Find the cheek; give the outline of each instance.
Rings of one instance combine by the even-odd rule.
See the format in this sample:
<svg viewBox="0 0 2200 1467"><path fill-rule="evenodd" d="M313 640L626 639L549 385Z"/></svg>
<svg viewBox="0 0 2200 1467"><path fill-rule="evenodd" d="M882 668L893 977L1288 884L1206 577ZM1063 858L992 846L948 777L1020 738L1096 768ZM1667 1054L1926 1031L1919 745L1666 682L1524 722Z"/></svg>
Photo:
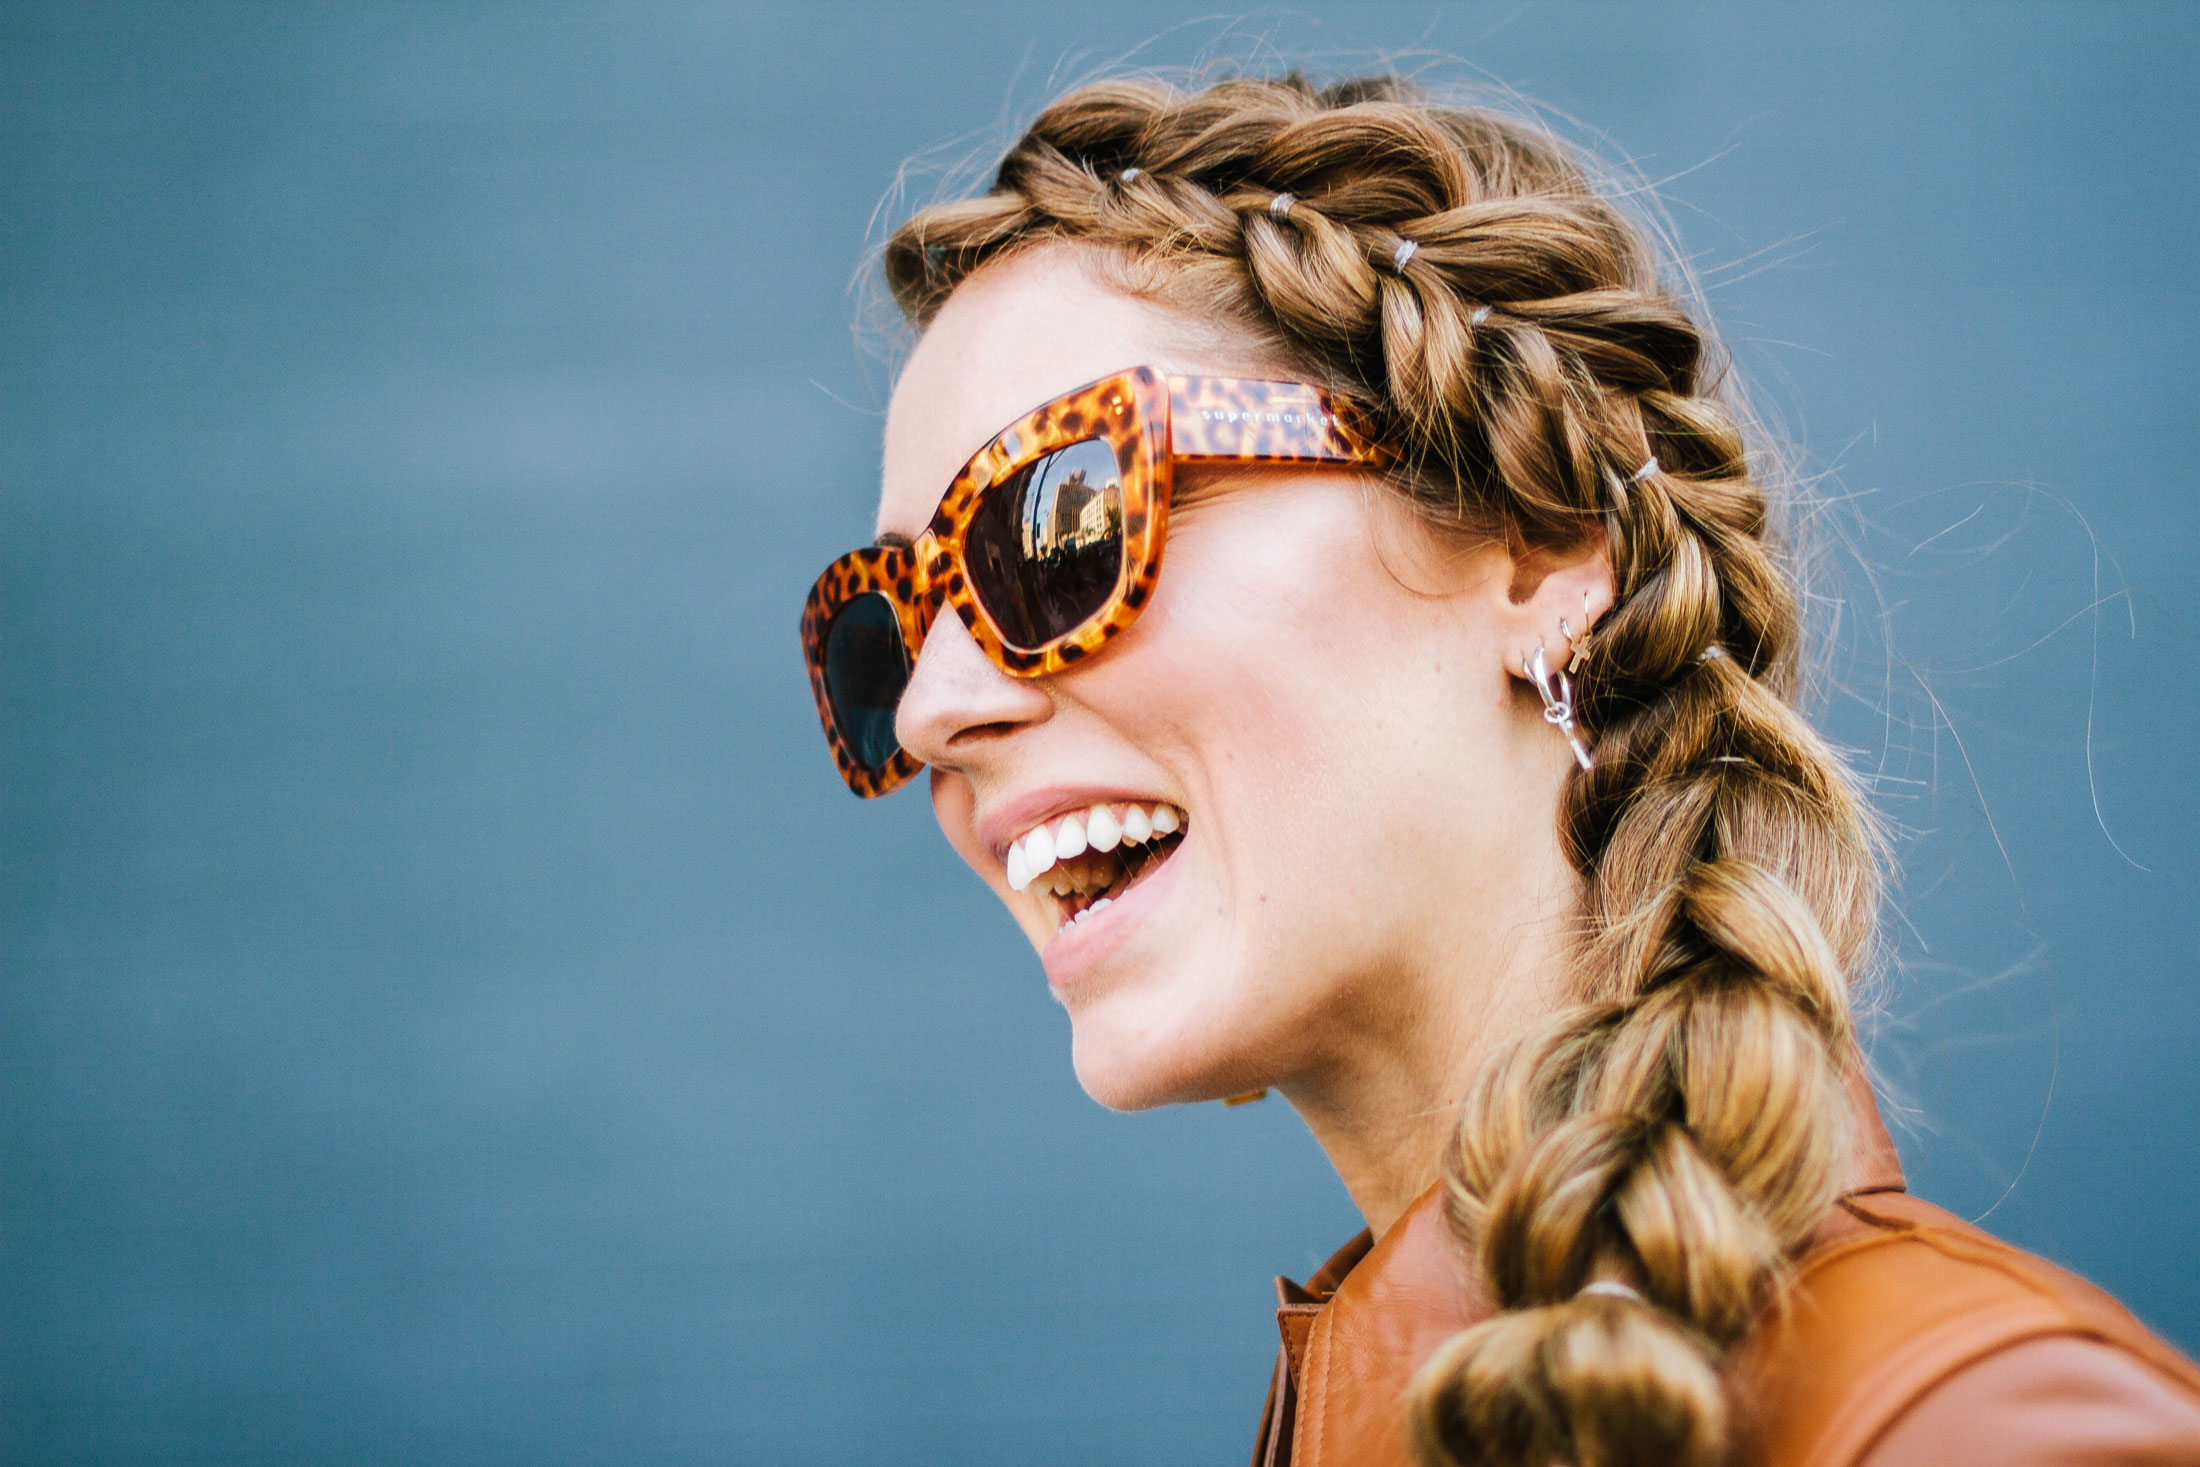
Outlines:
<svg viewBox="0 0 2200 1467"><path fill-rule="evenodd" d="M1181 707L1187 720L1220 735L1216 747L1233 760L1379 732L1388 744L1450 734L1437 708L1457 698L1476 633L1460 612L1462 599L1423 592L1403 581L1371 542L1359 501L1301 495L1260 496L1285 501L1276 515L1253 524L1201 523L1170 562L1154 606L1151 642L1166 676L1153 682L1163 702ZM1365 762L1340 749L1350 764Z"/></svg>
<svg viewBox="0 0 2200 1467"><path fill-rule="evenodd" d="M968 779L961 775L934 768L928 769L930 798L938 825L956 852L974 869L981 869L978 842L974 829L975 797Z"/></svg>
<svg viewBox="0 0 2200 1467"><path fill-rule="evenodd" d="M1248 874L1292 862L1294 883L1345 864L1364 871L1368 850L1408 838L1432 808L1456 808L1460 792L1442 786L1475 778L1475 750L1490 750L1501 722L1503 678L1474 675L1478 639L1469 598L1437 595L1408 582L1374 543L1356 486L1334 491L1256 491L1197 515L1176 534L1154 606L1129 633L1138 655L1124 658L1107 704L1133 721L1123 731L1140 742L1163 741L1196 784L1186 793L1209 805L1221 851Z"/></svg>

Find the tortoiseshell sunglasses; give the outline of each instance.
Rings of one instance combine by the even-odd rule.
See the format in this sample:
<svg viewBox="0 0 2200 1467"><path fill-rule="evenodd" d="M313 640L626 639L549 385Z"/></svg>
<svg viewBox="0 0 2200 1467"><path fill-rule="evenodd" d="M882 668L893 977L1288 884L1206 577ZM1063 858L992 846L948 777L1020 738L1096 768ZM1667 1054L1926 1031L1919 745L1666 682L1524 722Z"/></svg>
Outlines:
<svg viewBox="0 0 2200 1467"><path fill-rule="evenodd" d="M1096 381L1037 407L981 448L952 480L929 526L912 544L888 543L853 551L828 565L807 596L800 629L816 704L834 760L849 788L866 799L892 792L923 767L895 738L895 712L939 603L952 606L980 648L1004 672L1024 678L1056 673L1092 655L1131 624L1152 595L1162 558L1176 463L1317 462L1385 467L1394 457L1366 431L1364 416L1329 390L1302 383L1165 375L1140 366Z"/></svg>

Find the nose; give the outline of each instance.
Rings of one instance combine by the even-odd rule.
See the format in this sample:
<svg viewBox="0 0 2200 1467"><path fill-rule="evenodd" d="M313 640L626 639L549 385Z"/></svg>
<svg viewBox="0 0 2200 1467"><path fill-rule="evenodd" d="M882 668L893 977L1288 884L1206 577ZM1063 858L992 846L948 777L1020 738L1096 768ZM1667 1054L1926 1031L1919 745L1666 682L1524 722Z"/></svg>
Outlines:
<svg viewBox="0 0 2200 1467"><path fill-rule="evenodd" d="M896 713L896 736L903 748L936 769L966 769L1016 730L1042 722L1053 712L1053 701L1039 680L1015 678L1001 671L984 655L954 611L944 608L930 628Z"/></svg>

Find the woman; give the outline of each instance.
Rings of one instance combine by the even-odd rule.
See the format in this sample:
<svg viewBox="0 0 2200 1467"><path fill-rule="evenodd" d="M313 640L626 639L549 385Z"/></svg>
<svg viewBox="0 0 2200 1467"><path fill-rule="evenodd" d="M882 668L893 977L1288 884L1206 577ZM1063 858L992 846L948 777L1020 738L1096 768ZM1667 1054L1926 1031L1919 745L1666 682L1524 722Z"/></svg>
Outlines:
<svg viewBox="0 0 2200 1467"><path fill-rule="evenodd" d="M1872 963L1879 848L1850 774L1794 708L1799 615L1769 475L1671 273L1562 146L1515 120L1438 106L1385 79L1316 90L1293 77L1183 91L1144 82L1085 86L1047 109L1003 160L990 193L918 213L887 247L888 282L921 336L892 397L878 542L826 571L804 615L815 692L841 772L858 794L884 794L926 766L941 828L1027 931L1072 1022L1079 1080L1102 1104L1127 1109L1276 1089L1305 1117L1369 1226L1305 1286L1279 1281L1281 1350L1255 1463L2200 1462L2200 1372L2097 1291L1907 1196L1860 1062L1847 994Z"/></svg>

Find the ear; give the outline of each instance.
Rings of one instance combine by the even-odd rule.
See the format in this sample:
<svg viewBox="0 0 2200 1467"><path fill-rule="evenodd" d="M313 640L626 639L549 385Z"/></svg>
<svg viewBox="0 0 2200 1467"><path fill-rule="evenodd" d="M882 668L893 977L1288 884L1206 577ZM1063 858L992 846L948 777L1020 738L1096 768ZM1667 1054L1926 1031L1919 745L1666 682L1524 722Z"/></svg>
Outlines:
<svg viewBox="0 0 2200 1467"><path fill-rule="evenodd" d="M1525 680L1525 664L1540 644L1553 670L1565 668L1577 648L1615 603L1616 585L1606 537L1601 525L1581 541L1561 549L1514 547L1506 620L1505 652L1508 674Z"/></svg>

